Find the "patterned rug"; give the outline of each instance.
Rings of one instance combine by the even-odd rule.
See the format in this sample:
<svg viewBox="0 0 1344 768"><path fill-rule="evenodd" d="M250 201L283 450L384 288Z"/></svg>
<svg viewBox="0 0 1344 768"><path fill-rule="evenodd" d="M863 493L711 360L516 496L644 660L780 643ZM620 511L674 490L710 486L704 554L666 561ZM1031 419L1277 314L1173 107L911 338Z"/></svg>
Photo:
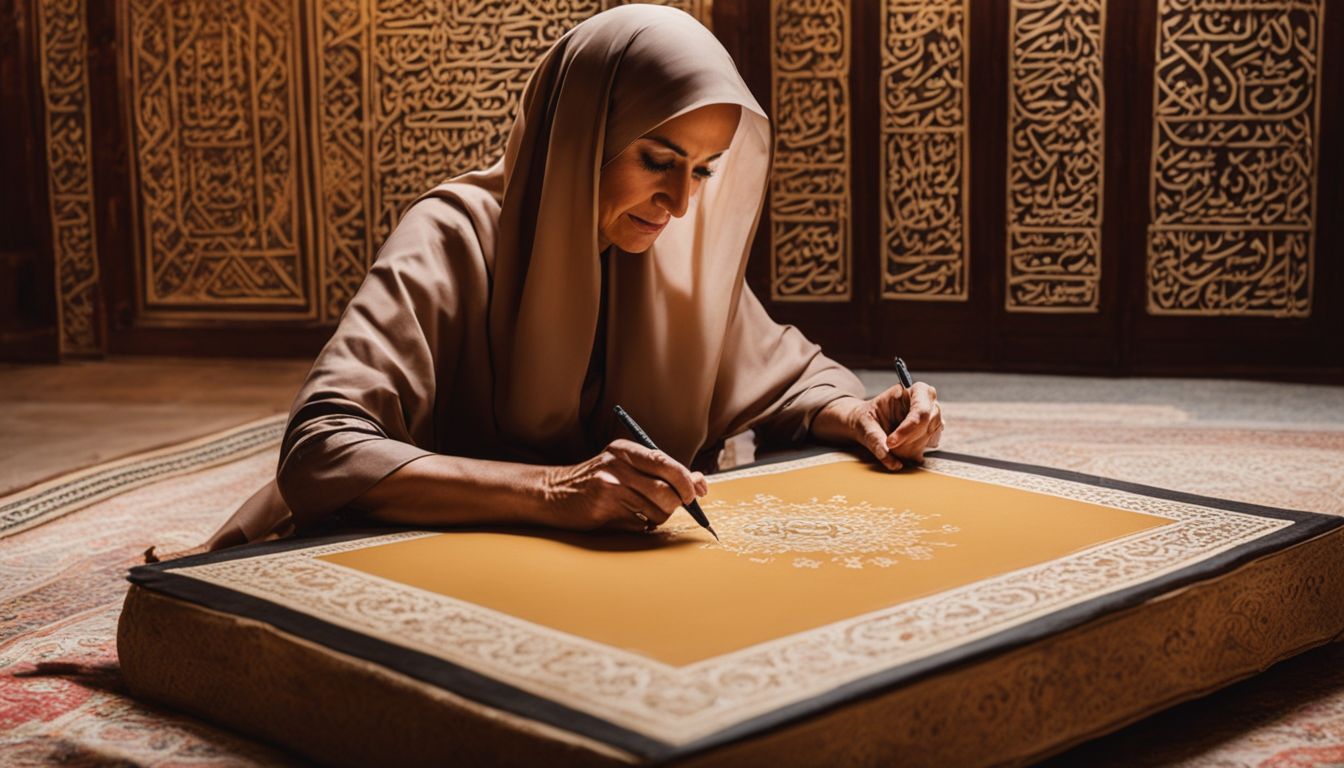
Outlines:
<svg viewBox="0 0 1344 768"><path fill-rule="evenodd" d="M150 544L168 552L198 543L274 470L281 418L258 422L190 443L86 470L0 500L0 764L274 765L298 763L283 753L188 718L133 702L120 689L114 634L126 586L123 575ZM1195 422L1179 410L1157 406L952 403L945 406L949 425L945 449L1039 464L1230 499L1344 515L1344 432ZM1344 764L1344 645L1336 644L1288 661L1249 681L1162 714L1055 759L1055 764L1175 764L1197 766L1319 766Z"/></svg>

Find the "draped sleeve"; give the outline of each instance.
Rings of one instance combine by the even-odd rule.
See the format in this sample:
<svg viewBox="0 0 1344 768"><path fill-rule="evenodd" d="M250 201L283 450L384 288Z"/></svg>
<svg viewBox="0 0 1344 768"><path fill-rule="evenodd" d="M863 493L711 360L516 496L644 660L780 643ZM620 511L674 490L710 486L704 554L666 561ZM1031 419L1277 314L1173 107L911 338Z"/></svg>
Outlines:
<svg viewBox="0 0 1344 768"><path fill-rule="evenodd" d="M282 444L276 483L299 528L338 510L403 465L435 451L435 399L450 392L464 334L463 308L473 299L468 293L482 290L480 249L469 217L447 199L429 197L411 207L386 242L365 279L344 312L333 335L318 356L293 405Z"/></svg>
<svg viewBox="0 0 1344 768"><path fill-rule="evenodd" d="M846 396L865 398L865 387L853 372L823 354L820 346L810 341L793 325L775 323L749 287L744 284L737 304L728 325L718 377L715 384L712 433L724 438L752 428L765 442L798 443L807 436L813 419L828 403Z"/></svg>

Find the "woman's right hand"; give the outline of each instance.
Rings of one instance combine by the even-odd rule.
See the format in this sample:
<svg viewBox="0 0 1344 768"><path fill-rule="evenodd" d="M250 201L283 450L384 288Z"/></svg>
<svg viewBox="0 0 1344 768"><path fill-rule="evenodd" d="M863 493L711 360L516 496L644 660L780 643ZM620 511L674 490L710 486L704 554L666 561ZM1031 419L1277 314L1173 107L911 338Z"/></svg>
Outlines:
<svg viewBox="0 0 1344 768"><path fill-rule="evenodd" d="M608 444L604 450L592 458L578 464L554 467L544 476L544 494L549 525L572 530L602 530L647 531L659 526L682 505L708 493L708 484L702 472L692 472L665 453L645 447L631 440L617 439Z"/></svg>

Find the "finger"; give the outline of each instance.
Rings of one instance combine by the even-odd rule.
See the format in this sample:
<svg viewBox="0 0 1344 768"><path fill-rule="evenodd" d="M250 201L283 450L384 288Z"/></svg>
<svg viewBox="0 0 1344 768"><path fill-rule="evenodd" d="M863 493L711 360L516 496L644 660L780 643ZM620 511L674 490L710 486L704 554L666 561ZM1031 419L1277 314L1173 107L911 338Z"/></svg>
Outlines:
<svg viewBox="0 0 1344 768"><path fill-rule="evenodd" d="M925 435L915 439L911 440L897 448L893 450L893 455L899 457L901 460L914 463L923 463L924 459L924 453L928 448L928 443L932 439L932 435Z"/></svg>
<svg viewBox="0 0 1344 768"><path fill-rule="evenodd" d="M938 448L940 444L942 434L945 430L945 426L940 426L932 435L926 446L925 450L930 450Z"/></svg>
<svg viewBox="0 0 1344 768"><path fill-rule="evenodd" d="M666 521L667 517L659 508L650 504L647 498L629 487L623 487L617 496L617 505L620 509L611 523L620 530L645 531Z"/></svg>
<svg viewBox="0 0 1344 768"><path fill-rule="evenodd" d="M911 460L922 461L922 452L927 449L928 443L937 434L937 430L929 429L922 432L914 432L906 435L906 439L890 448L892 454L902 460Z"/></svg>
<svg viewBox="0 0 1344 768"><path fill-rule="evenodd" d="M924 450L929 450L937 448L942 434L945 429L945 423L942 418L940 410L936 410L934 415L930 422L927 438Z"/></svg>
<svg viewBox="0 0 1344 768"><path fill-rule="evenodd" d="M904 439L890 447L891 451L903 460L923 461L923 452L930 447L930 443L942 429L941 416L935 405L934 413L925 421L923 425L903 435Z"/></svg>
<svg viewBox="0 0 1344 768"><path fill-rule="evenodd" d="M679 503L688 503L696 497L696 485L692 473L669 455L661 451L647 448L636 443L617 440L609 447L626 457L632 467L642 473L656 477L667 483L679 498Z"/></svg>
<svg viewBox="0 0 1344 768"><path fill-rule="evenodd" d="M692 473L696 487L696 497L702 497L707 496L709 491L709 485L703 473L697 472Z"/></svg>
<svg viewBox="0 0 1344 768"><path fill-rule="evenodd" d="M929 392L927 385L918 382L912 390L912 400L910 410L887 441L889 447L894 447L911 439L927 433L929 422L937 412L938 407Z"/></svg>
<svg viewBox="0 0 1344 768"><path fill-rule="evenodd" d="M925 459L925 454L937 433L937 430L931 430L915 444L916 454L916 460L922 464Z"/></svg>
<svg viewBox="0 0 1344 768"><path fill-rule="evenodd" d="M638 503L645 508L642 511L656 524L662 524L682 505L682 501L672 487L659 478L637 472L631 473L624 481L625 488L639 497Z"/></svg>
<svg viewBox="0 0 1344 768"><path fill-rule="evenodd" d="M901 445L892 448L893 453L904 459L908 459L923 463L924 457L924 452L937 447L940 434L945 427L941 417L941 411L935 403L933 408L932 415L927 422L925 431L921 433L914 433Z"/></svg>
<svg viewBox="0 0 1344 768"><path fill-rule="evenodd" d="M902 385L896 384L874 398L873 402L875 409L884 429L891 429L900 423L909 409L909 393Z"/></svg>
<svg viewBox="0 0 1344 768"><path fill-rule="evenodd" d="M859 442L863 445L885 466L889 469L899 469L903 466L899 460L892 456L886 445L887 434L874 416L865 414L860 417L860 435Z"/></svg>

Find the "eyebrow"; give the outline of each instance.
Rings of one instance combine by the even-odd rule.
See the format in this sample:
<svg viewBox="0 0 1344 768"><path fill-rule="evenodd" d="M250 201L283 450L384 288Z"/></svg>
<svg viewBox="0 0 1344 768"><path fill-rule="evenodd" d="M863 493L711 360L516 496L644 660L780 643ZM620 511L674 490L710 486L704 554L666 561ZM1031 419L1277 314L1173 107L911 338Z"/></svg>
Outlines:
<svg viewBox="0 0 1344 768"><path fill-rule="evenodd" d="M645 138L662 144L682 157L688 157L688 152L677 144L664 137L663 136L646 136ZM706 163L714 160L723 154L723 150L707 158Z"/></svg>

